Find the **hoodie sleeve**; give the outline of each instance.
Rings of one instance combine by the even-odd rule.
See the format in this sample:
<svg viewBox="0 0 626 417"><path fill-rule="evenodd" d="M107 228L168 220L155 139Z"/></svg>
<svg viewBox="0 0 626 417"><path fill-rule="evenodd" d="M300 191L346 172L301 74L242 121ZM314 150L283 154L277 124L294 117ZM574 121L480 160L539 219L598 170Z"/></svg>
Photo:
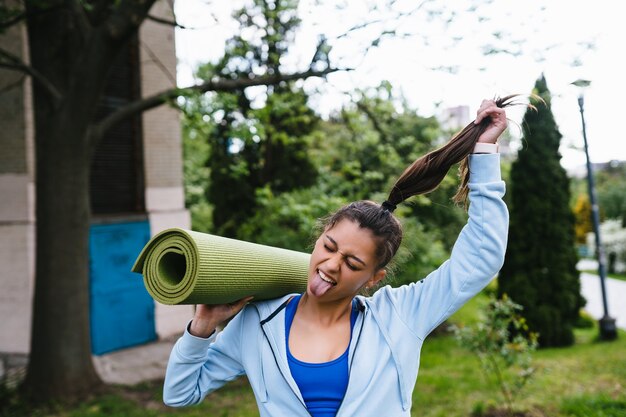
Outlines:
<svg viewBox="0 0 626 417"><path fill-rule="evenodd" d="M470 159L469 201L470 201L468 222L463 228L452 250L450 258L437 269L420 281L396 288L384 287L374 295L373 300L384 313L396 315L422 340L437 326L453 314L465 303L484 288L495 276L503 265L508 235L508 210L502 198L505 193L505 184L500 177L500 154L471 154Z"/></svg>
<svg viewBox="0 0 626 417"><path fill-rule="evenodd" d="M163 401L167 406L178 407L200 403L207 394L221 387L227 382L245 374L241 359L241 336L243 325L243 317L246 313L247 306L233 318L221 332L215 333L208 338L202 338L191 335L188 330L188 326L184 333L174 346L170 355L165 377L163 392Z"/></svg>

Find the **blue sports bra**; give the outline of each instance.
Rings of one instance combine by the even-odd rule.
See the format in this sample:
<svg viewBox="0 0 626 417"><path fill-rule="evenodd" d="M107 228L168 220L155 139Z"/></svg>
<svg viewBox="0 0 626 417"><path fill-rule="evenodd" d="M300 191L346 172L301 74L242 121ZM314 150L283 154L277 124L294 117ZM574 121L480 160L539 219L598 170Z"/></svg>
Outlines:
<svg viewBox="0 0 626 417"><path fill-rule="evenodd" d="M348 354L349 348L339 357L331 361L322 363L310 363L301 361L293 357L289 349L289 338L290 330L301 295L297 295L287 305L285 318L286 340L286 348L289 367L292 375L300 390L308 410L313 417L334 417L338 410L344 397L348 383ZM353 301L351 316L351 334L358 315L355 301Z"/></svg>

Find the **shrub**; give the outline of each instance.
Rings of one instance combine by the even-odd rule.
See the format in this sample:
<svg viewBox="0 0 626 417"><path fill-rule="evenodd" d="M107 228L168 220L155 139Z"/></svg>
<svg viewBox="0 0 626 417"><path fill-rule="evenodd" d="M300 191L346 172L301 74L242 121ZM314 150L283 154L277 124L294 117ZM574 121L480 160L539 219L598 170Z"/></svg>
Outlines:
<svg viewBox="0 0 626 417"><path fill-rule="evenodd" d="M537 347L537 334L528 331L526 320L519 314L523 307L513 302L506 294L500 299L491 297L483 320L474 326L461 328L453 326L456 339L464 347L477 354L487 379L494 381L499 388L506 405L508 413L512 414L515 401L520 392L535 371L531 365L532 353Z"/></svg>

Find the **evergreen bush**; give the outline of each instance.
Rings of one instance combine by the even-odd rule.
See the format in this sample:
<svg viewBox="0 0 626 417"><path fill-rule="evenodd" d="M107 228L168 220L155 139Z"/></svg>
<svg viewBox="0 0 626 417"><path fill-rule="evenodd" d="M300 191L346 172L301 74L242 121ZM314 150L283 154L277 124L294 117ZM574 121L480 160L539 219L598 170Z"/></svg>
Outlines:
<svg viewBox="0 0 626 417"><path fill-rule="evenodd" d="M540 333L539 342L542 347L571 345L574 341L573 328L584 300L580 294L579 274L576 268L577 256L575 246L574 217L569 204L570 198L569 180L560 163L561 156L559 150L561 136L551 110L550 95L545 78L541 76L537 81L533 93L546 101L537 105L537 110L528 109L523 120L523 146L512 166L509 190L511 194L509 239L504 265L499 276L499 294L508 294L523 305L530 330Z"/></svg>

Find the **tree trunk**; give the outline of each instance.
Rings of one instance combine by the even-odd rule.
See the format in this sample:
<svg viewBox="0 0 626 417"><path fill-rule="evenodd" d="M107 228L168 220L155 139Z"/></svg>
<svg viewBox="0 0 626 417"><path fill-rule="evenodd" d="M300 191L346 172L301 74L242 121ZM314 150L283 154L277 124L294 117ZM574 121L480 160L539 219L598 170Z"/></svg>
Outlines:
<svg viewBox="0 0 626 417"><path fill-rule="evenodd" d="M31 62L61 93L60 100L53 100L45 89L35 83L33 89L35 133L36 183L36 240L35 287L30 355L26 378L22 387L24 392L36 402L60 401L67 402L82 398L101 383L92 362L90 335L89 282L89 244L90 210L89 187L91 155L93 144L89 139L89 129L115 49L94 32L79 28L80 18L67 7L60 12L40 14L27 21Z"/></svg>
<svg viewBox="0 0 626 417"><path fill-rule="evenodd" d="M36 277L31 348L27 376L24 386L25 390L39 401L54 399L72 400L80 398L91 391L101 383L92 362L89 326L89 251L88 242L90 219L89 194L89 168L90 162L89 147L80 126L73 127L57 119L43 124L51 126L50 130L37 129L36 200ZM50 113L41 119L52 119L59 114Z"/></svg>

